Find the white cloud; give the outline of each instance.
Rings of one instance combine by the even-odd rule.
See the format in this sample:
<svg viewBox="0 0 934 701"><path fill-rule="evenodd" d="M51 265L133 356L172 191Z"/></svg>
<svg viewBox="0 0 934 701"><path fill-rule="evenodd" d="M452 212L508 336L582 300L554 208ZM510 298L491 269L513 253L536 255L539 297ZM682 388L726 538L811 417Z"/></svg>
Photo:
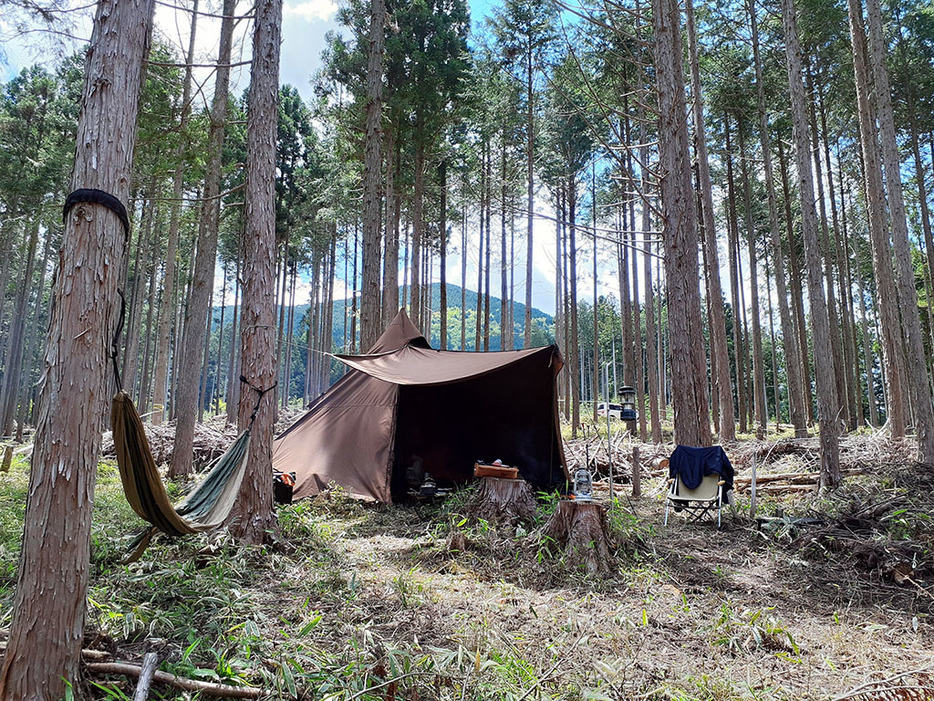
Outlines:
<svg viewBox="0 0 934 701"><path fill-rule="evenodd" d="M338 3L334 0L308 0L295 4L286 4L283 9L283 13L284 17L296 17L301 18L307 21L318 20L330 20L336 13L338 9Z"/></svg>

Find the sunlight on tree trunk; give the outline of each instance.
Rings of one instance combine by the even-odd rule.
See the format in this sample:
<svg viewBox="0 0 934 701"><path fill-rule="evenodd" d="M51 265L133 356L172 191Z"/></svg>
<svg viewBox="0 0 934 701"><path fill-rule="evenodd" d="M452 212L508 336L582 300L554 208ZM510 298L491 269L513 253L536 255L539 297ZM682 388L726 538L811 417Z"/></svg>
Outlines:
<svg viewBox="0 0 934 701"><path fill-rule="evenodd" d="M100 424L113 389L109 365L109 350L116 321L117 289L122 273L128 234L117 215L101 204L81 203L72 207L65 219L65 234L52 296L52 306L26 510L24 532L10 634L0 676L0 700L19 701L26 698L56 701L64 696L67 684L77 684L84 625L89 569L91 517L101 440ZM87 60L72 189L101 189L126 204L129 193L143 62L148 50L153 0L102 2L98 7Z"/></svg>

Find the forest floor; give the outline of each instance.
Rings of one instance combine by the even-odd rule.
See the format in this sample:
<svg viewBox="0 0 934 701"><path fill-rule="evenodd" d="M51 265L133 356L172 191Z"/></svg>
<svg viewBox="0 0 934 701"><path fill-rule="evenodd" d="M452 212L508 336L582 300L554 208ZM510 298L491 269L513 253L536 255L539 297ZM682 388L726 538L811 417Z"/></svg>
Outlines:
<svg viewBox="0 0 934 701"><path fill-rule="evenodd" d="M822 497L789 478L759 496L758 513L785 516L764 530L748 517L749 495L738 488L736 511L725 510L722 529L711 522L689 526L678 513L664 527L664 477L644 468L642 498L620 495L610 510L613 575L596 579L551 556L539 533L557 498L541 497L536 523L498 530L465 514L466 491L439 505L367 506L335 492L279 510L278 543L262 548L240 548L221 533L176 541L158 540L137 564L120 565L127 537L141 525L125 503L114 466L105 459L100 468L92 547L92 574L86 647L135 663L148 650L159 652L166 670L185 677L268 689L267 698L398 700L461 699L852 699L873 700L934 698L934 470L907 461L908 449L877 434L845 439L842 460L850 471L841 489ZM10 473L0 475L0 600L8 626L26 484L26 462L16 459ZM746 442L728 447L740 484L756 462L758 475L797 475L815 468L816 441ZM88 694L95 698L131 697L134 682L120 677L88 677ZM463 551L448 548L455 530L466 538ZM165 687L157 687L163 698L194 698ZM798 526L792 516L811 516L821 523Z"/></svg>

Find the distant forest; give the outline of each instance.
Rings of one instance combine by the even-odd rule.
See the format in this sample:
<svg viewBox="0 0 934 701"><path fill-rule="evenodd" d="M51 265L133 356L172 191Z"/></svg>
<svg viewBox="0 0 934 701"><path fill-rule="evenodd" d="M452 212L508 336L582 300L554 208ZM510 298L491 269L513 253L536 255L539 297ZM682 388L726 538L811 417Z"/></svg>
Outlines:
<svg viewBox="0 0 934 701"><path fill-rule="evenodd" d="M502 299L490 296L488 346L484 345L483 321L485 309L481 309L479 328L477 323L478 293L449 283L447 289L448 349L472 351L479 350L502 351L501 339ZM206 409L220 405L220 399L225 396L229 377L236 376L231 370L231 340L234 329L234 316L240 311L228 306L214 306L211 330L208 371L203 378L202 406ZM290 397L302 396L306 380L307 333L309 304L300 304L291 309L277 306L276 313L286 316L282 341L283 352L291 344L289 368ZM359 322L359 294L355 300L350 298L335 300L331 303L332 315L331 352L354 354L366 352L359 345ZM532 308L532 347L555 343L554 317L536 308ZM440 284L435 283L430 288L431 329L421 329L433 348L440 348ZM514 347L522 347L525 305L514 301ZM330 362L329 385L344 374L346 367L332 358ZM404 289L399 287L399 298L404 300Z"/></svg>

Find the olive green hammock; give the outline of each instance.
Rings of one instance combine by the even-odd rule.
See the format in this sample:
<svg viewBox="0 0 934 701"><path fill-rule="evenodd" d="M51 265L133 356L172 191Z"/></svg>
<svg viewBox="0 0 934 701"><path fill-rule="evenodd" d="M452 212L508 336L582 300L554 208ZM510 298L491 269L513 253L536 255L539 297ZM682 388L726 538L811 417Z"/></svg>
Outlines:
<svg viewBox="0 0 934 701"><path fill-rule="evenodd" d="M112 403L111 423L119 471L126 498L136 514L152 525L137 536L129 547L125 563L133 562L141 557L154 534L161 531L171 536L181 536L211 530L221 525L228 517L236 500L248 460L251 430L263 395L274 387L264 390L255 387L242 376L241 381L259 394L247 428L237 438L227 451L216 460L198 486L177 506L172 506L151 451L142 420L128 393L124 391L117 367L117 340L121 330L123 318L122 312L112 350L117 391Z"/></svg>
<svg viewBox="0 0 934 701"><path fill-rule="evenodd" d="M125 562L130 563L140 558L157 530L175 537L214 529L226 520L234 504L241 484L249 453L250 429L244 430L226 452L217 459L202 482L177 506L172 505L152 454L142 421L129 395L120 389L113 399L111 420L117 461L126 498L136 514L152 525L137 536L130 546Z"/></svg>

